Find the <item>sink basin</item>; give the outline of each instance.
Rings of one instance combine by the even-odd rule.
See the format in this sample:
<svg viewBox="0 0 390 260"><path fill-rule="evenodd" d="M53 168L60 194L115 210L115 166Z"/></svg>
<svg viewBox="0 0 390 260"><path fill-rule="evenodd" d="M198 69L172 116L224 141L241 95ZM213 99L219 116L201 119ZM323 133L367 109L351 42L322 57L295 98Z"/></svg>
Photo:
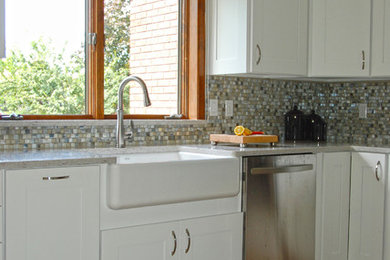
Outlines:
<svg viewBox="0 0 390 260"><path fill-rule="evenodd" d="M200 200L215 199L236 196L239 192L239 159L235 157L192 153L180 151L176 152L133 154L121 155L117 157L117 164L108 165L107 178L107 203L108 207L114 210L175 203Z"/></svg>

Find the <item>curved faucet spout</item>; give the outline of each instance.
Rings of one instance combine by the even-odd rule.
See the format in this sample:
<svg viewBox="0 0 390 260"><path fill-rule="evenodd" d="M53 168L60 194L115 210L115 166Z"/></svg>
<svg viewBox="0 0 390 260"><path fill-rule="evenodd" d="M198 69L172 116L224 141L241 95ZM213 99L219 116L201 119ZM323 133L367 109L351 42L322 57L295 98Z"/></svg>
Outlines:
<svg viewBox="0 0 390 260"><path fill-rule="evenodd" d="M123 117L123 95L125 86L130 82L133 81L137 82L142 88L144 97L144 106L146 107L151 105L151 103L146 85L144 81L139 77L137 76L131 75L123 80L120 85L118 91L118 97L117 116L116 137L117 144L117 148L124 148L125 146L124 134Z"/></svg>

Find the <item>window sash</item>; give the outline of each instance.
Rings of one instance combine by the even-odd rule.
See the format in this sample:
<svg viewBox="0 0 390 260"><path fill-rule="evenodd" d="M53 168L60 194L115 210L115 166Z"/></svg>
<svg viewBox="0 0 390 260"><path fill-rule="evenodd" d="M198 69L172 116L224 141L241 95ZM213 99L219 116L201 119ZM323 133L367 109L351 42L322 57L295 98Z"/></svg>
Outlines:
<svg viewBox="0 0 390 260"><path fill-rule="evenodd" d="M182 9L182 20L181 57L179 63L181 67L181 74L179 78L181 81L181 88L178 92L180 96L179 109L183 115L183 119L205 119L205 0L183 0ZM117 115L104 115L104 0L89 0L88 5L88 33L96 33L97 37L96 46L89 45L86 41L87 59L87 78L86 95L87 111L86 115L24 115L24 119L29 120L52 120L59 119L63 120L74 119L115 119ZM163 119L165 115L132 115L124 115L124 119Z"/></svg>

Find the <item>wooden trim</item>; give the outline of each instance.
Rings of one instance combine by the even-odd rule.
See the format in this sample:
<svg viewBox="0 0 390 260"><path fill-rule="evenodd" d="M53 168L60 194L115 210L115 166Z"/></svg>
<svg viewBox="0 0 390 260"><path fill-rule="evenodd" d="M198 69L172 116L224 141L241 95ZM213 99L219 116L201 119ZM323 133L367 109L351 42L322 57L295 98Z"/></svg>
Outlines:
<svg viewBox="0 0 390 260"><path fill-rule="evenodd" d="M88 45L88 105L88 114L92 115L94 119L104 119L104 0L90 0L90 12L89 33L97 33L97 42L96 47Z"/></svg>
<svg viewBox="0 0 390 260"><path fill-rule="evenodd" d="M189 63L188 56L189 58L189 23L188 19L190 11L188 1L184 0L182 6L182 22L181 20L182 25L181 46L180 45L181 51L181 104L180 111L184 116L188 117L189 111L188 113L189 108L188 103L189 96L188 95L188 87L189 83L188 79Z"/></svg>
<svg viewBox="0 0 390 260"><path fill-rule="evenodd" d="M181 111L183 115L183 119L205 119L205 0L185 0L183 7L183 15L182 62L182 82L181 96L182 100ZM24 119L29 120L41 120L94 119L115 119L117 115L104 115L104 0L89 0L90 8L89 13L90 21L88 27L89 32L93 32L97 33L97 44L95 49L89 44L87 48L88 54L88 68L87 72L88 76L87 99L87 115L24 115ZM124 119L163 119L165 115L125 115Z"/></svg>
<svg viewBox="0 0 390 260"><path fill-rule="evenodd" d="M187 31L188 30L186 43L188 47L188 67L187 71L188 83L187 91L188 109L188 119L205 119L205 0L188 0L188 9L189 7Z"/></svg>
<svg viewBox="0 0 390 260"><path fill-rule="evenodd" d="M128 115L124 115L124 119L163 119L165 118L163 117L167 115L150 115L145 114L145 115L140 114L136 115L132 115L126 114ZM118 117L115 115L106 115L105 114L104 119L115 119Z"/></svg>
<svg viewBox="0 0 390 260"><path fill-rule="evenodd" d="M91 116L93 115L23 115L24 119L27 120L86 120L95 119Z"/></svg>

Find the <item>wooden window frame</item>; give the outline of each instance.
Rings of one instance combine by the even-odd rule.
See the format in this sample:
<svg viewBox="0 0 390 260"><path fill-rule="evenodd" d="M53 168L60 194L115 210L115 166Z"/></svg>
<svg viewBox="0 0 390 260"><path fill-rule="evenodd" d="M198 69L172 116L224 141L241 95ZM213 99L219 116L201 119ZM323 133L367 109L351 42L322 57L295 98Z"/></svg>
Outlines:
<svg viewBox="0 0 390 260"><path fill-rule="evenodd" d="M205 119L205 0L185 0L183 6L182 35L181 54L181 105L180 109L184 119L200 120ZM116 115L105 115L104 112L104 0L89 0L89 12L90 22L88 28L89 32L98 34L95 48L90 45L87 47L88 55L88 70L87 74L88 78L86 95L87 115L24 115L24 119L29 120L47 120L108 119L116 119ZM163 119L165 115L124 115L124 119Z"/></svg>

